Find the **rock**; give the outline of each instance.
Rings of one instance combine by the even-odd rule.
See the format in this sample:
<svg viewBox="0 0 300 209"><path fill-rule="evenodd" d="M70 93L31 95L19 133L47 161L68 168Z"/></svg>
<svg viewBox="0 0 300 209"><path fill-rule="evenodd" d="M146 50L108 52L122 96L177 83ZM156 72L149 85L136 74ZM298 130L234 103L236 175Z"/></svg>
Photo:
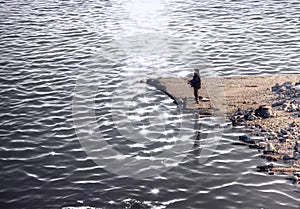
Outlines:
<svg viewBox="0 0 300 209"><path fill-rule="evenodd" d="M249 148L254 149L260 149L260 146L256 144L249 144Z"/></svg>
<svg viewBox="0 0 300 209"><path fill-rule="evenodd" d="M296 127L297 125L298 124L294 121L288 126L292 127Z"/></svg>
<svg viewBox="0 0 300 209"><path fill-rule="evenodd" d="M265 138L260 138L256 140L258 141L256 142L260 143L264 143L265 142Z"/></svg>
<svg viewBox="0 0 300 209"><path fill-rule="evenodd" d="M281 129L280 133L281 131L281 134L286 135L289 133L284 129Z"/></svg>
<svg viewBox="0 0 300 209"><path fill-rule="evenodd" d="M297 140L294 146L294 150L298 152L299 146L299 142L298 144Z"/></svg>
<svg viewBox="0 0 300 209"><path fill-rule="evenodd" d="M268 171L268 170L266 166L257 166L258 171L260 172L264 172Z"/></svg>
<svg viewBox="0 0 300 209"><path fill-rule="evenodd" d="M271 88L272 92L276 92L282 87L277 83L272 87Z"/></svg>
<svg viewBox="0 0 300 209"><path fill-rule="evenodd" d="M239 107L236 114L239 115L244 115L245 113L245 111L244 111L240 108Z"/></svg>
<svg viewBox="0 0 300 209"><path fill-rule="evenodd" d="M232 116L230 119L230 121L231 121L233 126L237 126L238 124L237 117L236 116Z"/></svg>
<svg viewBox="0 0 300 209"><path fill-rule="evenodd" d="M293 87L294 90L299 91L300 89L300 85L297 85Z"/></svg>
<svg viewBox="0 0 300 209"><path fill-rule="evenodd" d="M284 101L279 101L274 103L273 102L272 107L275 107L280 106L284 104Z"/></svg>
<svg viewBox="0 0 300 209"><path fill-rule="evenodd" d="M294 175L292 177L292 183L295 184L298 182L298 176Z"/></svg>
<svg viewBox="0 0 300 209"><path fill-rule="evenodd" d="M144 79L139 82L141 83L146 83L148 82Z"/></svg>
<svg viewBox="0 0 300 209"><path fill-rule="evenodd" d="M265 106L266 105L262 106L259 106L259 108L255 110L255 116L258 116L264 118L269 118L273 116L274 115L272 109L273 108L269 106Z"/></svg>
<svg viewBox="0 0 300 209"><path fill-rule="evenodd" d="M245 119L251 121L253 121L257 119L257 117L256 116L252 114L247 114L249 115L245 115Z"/></svg>
<svg viewBox="0 0 300 209"><path fill-rule="evenodd" d="M268 134L271 136L276 137L277 136L275 132L273 131L272 131Z"/></svg>
<svg viewBox="0 0 300 209"><path fill-rule="evenodd" d="M244 136L239 136L239 140L247 143L254 144L255 144L255 141L246 135L242 135Z"/></svg>
<svg viewBox="0 0 300 209"><path fill-rule="evenodd" d="M300 81L298 82L296 82L295 85L296 86L300 85Z"/></svg>
<svg viewBox="0 0 300 209"><path fill-rule="evenodd" d="M251 124L250 129L255 129L256 128L253 124L252 126Z"/></svg>
<svg viewBox="0 0 300 209"><path fill-rule="evenodd" d="M280 143L285 143L286 141L286 139L284 138L280 138L278 139Z"/></svg>
<svg viewBox="0 0 300 209"><path fill-rule="evenodd" d="M274 140L276 138L274 136L270 135L265 137L267 138L265 139L270 140Z"/></svg>
<svg viewBox="0 0 300 209"><path fill-rule="evenodd" d="M272 156L273 155L268 155L270 156L266 156L266 159L269 161L277 161L277 158Z"/></svg>
<svg viewBox="0 0 300 209"><path fill-rule="evenodd" d="M245 121L245 118L242 116L238 116L237 119L238 123L239 121L240 123Z"/></svg>
<svg viewBox="0 0 300 209"><path fill-rule="evenodd" d="M292 159L289 157L291 156L286 155L284 155L282 159L285 161Z"/></svg>
<svg viewBox="0 0 300 209"><path fill-rule="evenodd" d="M293 112L298 110L298 105L296 101L295 100L291 102L286 102L282 105L282 109L288 112Z"/></svg>
<svg viewBox="0 0 300 209"><path fill-rule="evenodd" d="M298 110L297 106L295 106L297 105L293 103L290 105L289 112L293 112Z"/></svg>
<svg viewBox="0 0 300 209"><path fill-rule="evenodd" d="M284 102L282 105L282 109L285 110L287 110L290 106L290 102Z"/></svg>
<svg viewBox="0 0 300 209"><path fill-rule="evenodd" d="M268 172L269 175L273 175L276 174L272 171Z"/></svg>
<svg viewBox="0 0 300 209"><path fill-rule="evenodd" d="M256 125L254 126L260 129L263 127L259 124L257 123L253 124Z"/></svg>
<svg viewBox="0 0 300 209"><path fill-rule="evenodd" d="M267 144L265 142L261 142L260 141L259 146L261 149L265 149L265 148Z"/></svg>
<svg viewBox="0 0 300 209"><path fill-rule="evenodd" d="M285 82L285 84L284 82L282 86L287 87L285 88L290 89L292 86L292 82L288 81Z"/></svg>

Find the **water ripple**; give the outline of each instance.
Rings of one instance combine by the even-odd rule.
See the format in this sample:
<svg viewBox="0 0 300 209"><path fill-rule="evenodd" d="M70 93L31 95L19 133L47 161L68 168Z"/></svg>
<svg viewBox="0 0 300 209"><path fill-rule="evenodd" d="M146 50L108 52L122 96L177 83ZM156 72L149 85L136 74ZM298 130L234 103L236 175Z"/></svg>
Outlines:
<svg viewBox="0 0 300 209"><path fill-rule="evenodd" d="M11 0L0 3L0 78L1 88L0 165L1 169L0 204L4 208L203 208L299 208L299 193L292 193L293 187L282 176L269 176L256 172L255 165L263 163L256 152L245 147L232 145L241 133L226 127L216 149L212 138L196 140L196 130L186 129L187 137L177 138L176 134L183 120L172 100L161 92L139 82L143 79L161 77L181 77L190 76L192 66L198 66L204 76L217 75L224 76L290 73L299 73L299 57L300 5L298 1L219 1L179 1L148 2L144 11L145 2L134 0L123 2L118 0L106 1L59 1L51 0L41 1ZM126 156L134 158L133 164L142 159L155 161L158 154L170 149L176 141L193 147L187 152L176 152L177 157L186 156L180 163L172 159L161 159L169 170L156 176L138 180L110 173L105 170L105 165L96 165L92 156L88 156L78 140L74 128L73 117L78 117L83 125L90 120L84 109L72 115L72 102L74 89L80 72L87 72L87 82L98 87L97 94L92 96L84 91L81 98L83 108L86 101L95 103L95 118L98 128L108 145L98 149L106 150L108 146L114 147L120 154L103 159L108 161ZM141 54L134 56L126 51L141 49L135 44L151 43L155 32L177 38L167 38L168 54ZM220 129L210 129L216 125L213 119L201 118L199 122L201 136L217 133ZM144 34L145 43L125 44L125 49L120 49L119 42L132 39L137 34ZM143 136L139 141L130 141L124 135L125 127L130 123L134 128L134 135ZM209 156L200 155L202 148L213 153ZM134 171L134 174L146 172L155 166ZM93 130L84 130L80 134L87 135ZM158 120L157 114L162 112L162 119ZM209 158L201 164L203 157ZM112 117L112 113L116 113L117 117ZM164 48L163 43L157 48Z"/></svg>

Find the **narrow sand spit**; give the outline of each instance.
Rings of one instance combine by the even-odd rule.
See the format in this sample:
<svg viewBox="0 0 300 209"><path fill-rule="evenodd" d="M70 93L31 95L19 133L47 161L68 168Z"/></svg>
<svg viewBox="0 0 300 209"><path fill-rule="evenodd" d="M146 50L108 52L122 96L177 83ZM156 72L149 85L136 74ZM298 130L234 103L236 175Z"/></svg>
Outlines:
<svg viewBox="0 0 300 209"><path fill-rule="evenodd" d="M267 172L270 174L281 173L291 175L294 183L297 183L300 176L300 157L297 143L299 139L299 149L300 147L300 74L287 74L283 75L272 75L258 76L228 77L222 78L202 77L202 86L200 93L202 98L199 105L194 102L193 89L186 83L192 78L166 78L150 79L146 81L149 85L154 86L167 94L176 101L183 110L190 111L199 111L200 115L220 115L228 117L232 122L232 126L239 125L243 125L248 128L254 130L250 136L241 136L240 141L252 148L256 148L262 153L261 157L269 161L280 161L284 162L284 166L275 166L271 163L262 166L258 166L258 171ZM253 136L260 136L260 140L252 139Z"/></svg>

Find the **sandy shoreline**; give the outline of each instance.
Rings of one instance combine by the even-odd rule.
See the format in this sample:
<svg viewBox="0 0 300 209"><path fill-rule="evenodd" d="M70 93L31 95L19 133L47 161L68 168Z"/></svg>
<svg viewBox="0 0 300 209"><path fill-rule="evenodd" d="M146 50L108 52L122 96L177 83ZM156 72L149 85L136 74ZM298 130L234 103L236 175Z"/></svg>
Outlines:
<svg viewBox="0 0 300 209"><path fill-rule="evenodd" d="M298 176L300 180L300 158L298 149L295 149L295 145L299 140L299 149L300 147L300 74L286 74L284 75L277 75L255 76L233 77L218 78L206 77L202 78L202 87L199 94L204 98L199 105L194 103L193 90L187 83L191 78L162 78L147 80L147 83L163 91L173 98L185 110L199 111L200 115L216 115L220 114L230 119L233 126L238 125L243 125L250 129L254 130L250 136L243 136L239 138L241 142L249 145L250 148L256 148L262 153L261 157L271 162L275 161L280 161L284 162L284 166L275 166L271 163L267 165L258 165L258 171L267 172L270 174L278 173L292 175L291 179L294 183L298 183ZM262 140L252 140L252 136L261 136Z"/></svg>
<svg viewBox="0 0 300 209"><path fill-rule="evenodd" d="M300 74L287 74L285 75L249 76L230 77L220 78L206 77L202 78L202 87L200 90L200 95L205 98L209 98L213 100L215 96L212 90L215 89L222 91L217 96L221 95L226 108L222 110L227 116L233 113L237 107L244 108L248 108L253 106L266 105L271 105L276 96L271 90L271 87L278 83L283 83L290 80L293 83L300 81ZM151 85L164 90L179 100L188 99L187 105L187 109L195 109L203 107L210 108L210 104L203 100L201 105L194 104L193 95L193 89L186 83L192 78L160 78L156 79L151 79L146 82Z"/></svg>

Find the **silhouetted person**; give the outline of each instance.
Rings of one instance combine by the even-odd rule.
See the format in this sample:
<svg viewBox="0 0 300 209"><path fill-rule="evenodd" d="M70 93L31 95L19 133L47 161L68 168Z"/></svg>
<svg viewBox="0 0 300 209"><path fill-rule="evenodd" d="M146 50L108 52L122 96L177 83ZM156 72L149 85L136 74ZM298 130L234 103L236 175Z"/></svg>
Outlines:
<svg viewBox="0 0 300 209"><path fill-rule="evenodd" d="M194 72L193 79L189 81L189 83L194 90L194 95L196 103L199 104L199 90L201 87L201 78L199 73L199 69L195 69Z"/></svg>

